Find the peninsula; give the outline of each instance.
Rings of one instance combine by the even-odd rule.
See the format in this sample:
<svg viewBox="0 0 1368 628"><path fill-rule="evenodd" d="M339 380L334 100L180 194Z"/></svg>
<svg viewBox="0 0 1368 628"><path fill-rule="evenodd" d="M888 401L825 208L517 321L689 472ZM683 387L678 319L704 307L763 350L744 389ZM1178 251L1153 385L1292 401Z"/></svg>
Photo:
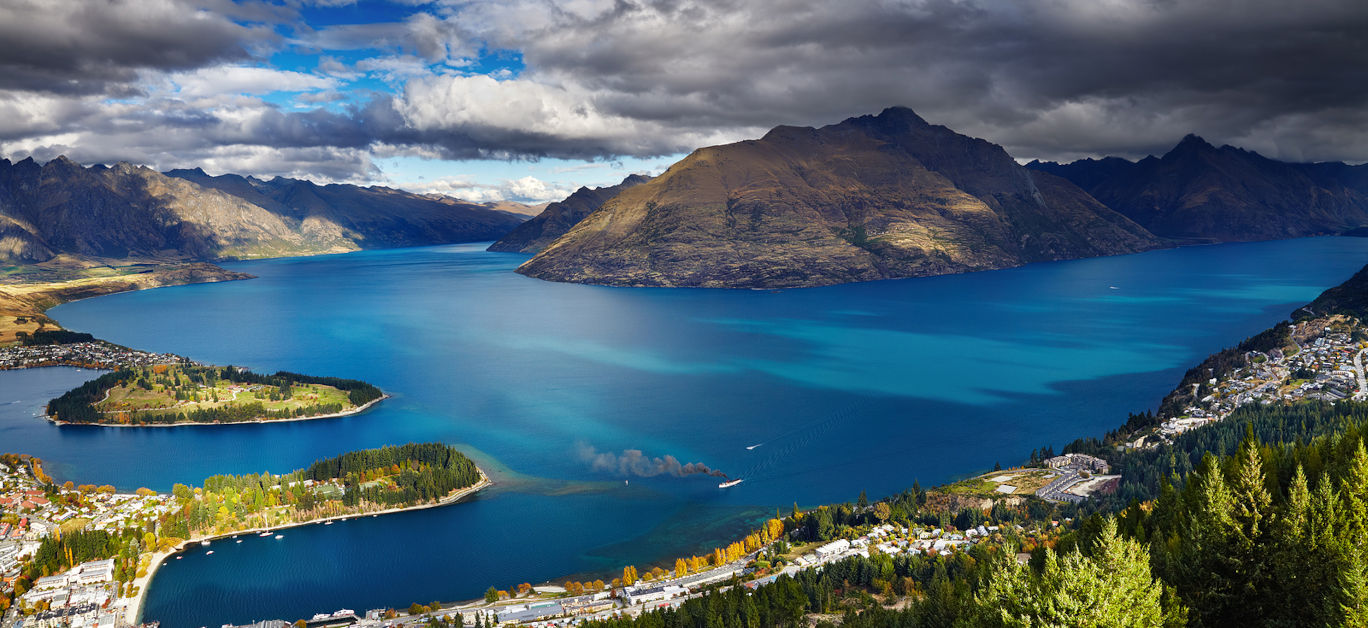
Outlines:
<svg viewBox="0 0 1368 628"><path fill-rule="evenodd" d="M52 400L47 407L47 418L57 424L89 424L115 426L205 425L229 423L282 421L337 417L362 412L386 397L379 388L362 381L330 377L316 377L281 371L271 375L260 375L239 367L212 367L183 362L118 368Z"/></svg>

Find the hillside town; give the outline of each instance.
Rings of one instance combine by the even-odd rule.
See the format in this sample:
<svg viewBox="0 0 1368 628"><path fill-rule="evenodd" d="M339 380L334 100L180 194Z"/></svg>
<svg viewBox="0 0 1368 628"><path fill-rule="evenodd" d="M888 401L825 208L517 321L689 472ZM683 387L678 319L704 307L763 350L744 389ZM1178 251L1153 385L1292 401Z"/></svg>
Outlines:
<svg viewBox="0 0 1368 628"><path fill-rule="evenodd" d="M1340 316L1303 321L1292 325L1289 335L1289 345L1264 352L1250 351L1243 355L1245 366L1234 369L1222 378L1209 378L1204 389L1200 383L1192 388L1209 392L1174 416L1160 417L1162 422L1155 428L1134 436L1124 447L1140 449L1155 447L1183 433L1224 419L1237 409L1248 404L1268 404L1309 400L1334 402L1348 399L1363 400L1367 389L1363 364L1364 354L1368 349L1368 335L1358 320Z"/></svg>
<svg viewBox="0 0 1368 628"><path fill-rule="evenodd" d="M174 509L174 497L143 489L135 493L119 493L111 486L58 486L46 483L40 477L41 469L7 456L7 462L0 462L0 595L12 595L25 563L32 558L46 537L60 538L63 530L98 530L118 532L129 526L157 519ZM114 560L104 559L82 562L64 572L39 577L17 597L15 605L0 621L3 628L54 628L61 626L100 628L135 625L131 613L133 600L118 580Z"/></svg>

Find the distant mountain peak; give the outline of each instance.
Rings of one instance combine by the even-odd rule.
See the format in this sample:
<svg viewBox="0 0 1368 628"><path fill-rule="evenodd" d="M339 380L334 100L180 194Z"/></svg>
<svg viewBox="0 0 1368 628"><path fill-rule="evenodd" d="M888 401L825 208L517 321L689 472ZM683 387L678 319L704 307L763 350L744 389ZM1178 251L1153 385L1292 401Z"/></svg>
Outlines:
<svg viewBox="0 0 1368 628"><path fill-rule="evenodd" d="M931 129L932 125L923 119L910 108L903 106L893 106L885 109L877 115L867 115L849 118L840 125L852 125L862 128L874 130L882 134L891 136L902 135L912 130Z"/></svg>
<svg viewBox="0 0 1368 628"><path fill-rule="evenodd" d="M890 106L882 111L877 117L884 119L890 119L910 121L923 125L930 125L911 108L904 106Z"/></svg>
<svg viewBox="0 0 1368 628"><path fill-rule="evenodd" d="M1181 141L1172 149L1165 156L1176 154L1194 153L1201 152L1214 152L1218 150L1215 146L1196 134L1190 133L1183 137Z"/></svg>
<svg viewBox="0 0 1368 628"><path fill-rule="evenodd" d="M44 165L48 166L55 167L81 168L80 164L70 159L64 153L51 160Z"/></svg>

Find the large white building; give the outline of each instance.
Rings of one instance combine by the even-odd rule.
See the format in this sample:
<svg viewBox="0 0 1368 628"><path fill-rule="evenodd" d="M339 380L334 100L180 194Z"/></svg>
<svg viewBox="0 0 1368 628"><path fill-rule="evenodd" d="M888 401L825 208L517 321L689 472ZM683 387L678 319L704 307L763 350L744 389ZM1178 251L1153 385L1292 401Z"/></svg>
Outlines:
<svg viewBox="0 0 1368 628"><path fill-rule="evenodd" d="M850 542L844 539L840 539L821 546L816 549L815 553L819 559L824 559L841 554L850 550L851 546Z"/></svg>
<svg viewBox="0 0 1368 628"><path fill-rule="evenodd" d="M1045 466L1052 469L1067 468L1076 468L1104 474L1109 472L1110 468L1106 461L1096 457L1084 454L1070 453L1044 460Z"/></svg>

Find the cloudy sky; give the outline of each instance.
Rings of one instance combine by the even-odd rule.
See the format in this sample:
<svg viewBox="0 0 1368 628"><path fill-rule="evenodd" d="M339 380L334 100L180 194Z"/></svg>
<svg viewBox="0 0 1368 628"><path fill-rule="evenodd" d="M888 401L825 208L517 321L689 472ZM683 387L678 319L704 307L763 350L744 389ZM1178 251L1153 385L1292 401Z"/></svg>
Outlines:
<svg viewBox="0 0 1368 628"><path fill-rule="evenodd" d="M1361 0L746 0L273 0L0 0L0 154L11 159L69 156L83 163L130 161L163 169L200 166L210 171L390 185L480 199L548 200L561 198L577 186L612 184L630 172L657 172L695 147L759 136L777 124L822 125L896 104L910 106L929 121L1002 144L1017 158L1071 159L1083 156L1160 154L1190 132L1283 159L1368 161L1368 3Z"/></svg>

